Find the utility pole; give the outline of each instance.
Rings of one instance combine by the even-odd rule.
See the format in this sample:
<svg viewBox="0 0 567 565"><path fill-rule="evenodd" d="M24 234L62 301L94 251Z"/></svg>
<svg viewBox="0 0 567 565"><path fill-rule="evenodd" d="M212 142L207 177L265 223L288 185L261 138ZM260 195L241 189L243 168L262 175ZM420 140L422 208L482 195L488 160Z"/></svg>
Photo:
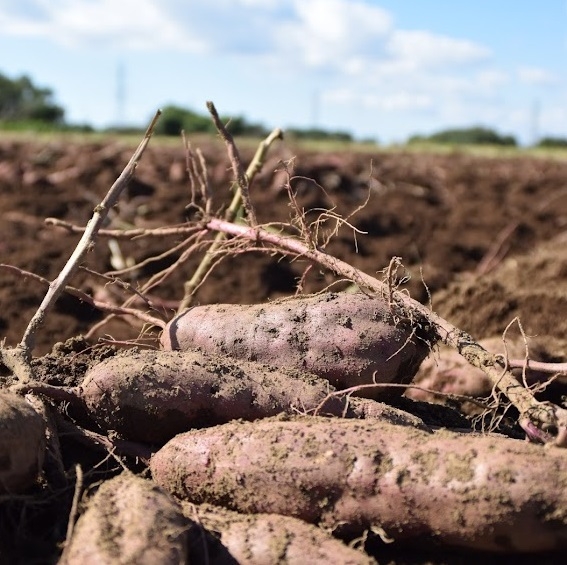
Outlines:
<svg viewBox="0 0 567 565"><path fill-rule="evenodd" d="M539 99L535 99L532 104L531 119L531 143L534 147L539 141L539 132L540 110L540 103Z"/></svg>
<svg viewBox="0 0 567 565"><path fill-rule="evenodd" d="M125 68L123 63L119 62L117 67L116 82L116 125L121 126L125 125Z"/></svg>
<svg viewBox="0 0 567 565"><path fill-rule="evenodd" d="M314 90L312 97L312 114L311 119L313 128L316 129L319 127L321 98L319 90Z"/></svg>

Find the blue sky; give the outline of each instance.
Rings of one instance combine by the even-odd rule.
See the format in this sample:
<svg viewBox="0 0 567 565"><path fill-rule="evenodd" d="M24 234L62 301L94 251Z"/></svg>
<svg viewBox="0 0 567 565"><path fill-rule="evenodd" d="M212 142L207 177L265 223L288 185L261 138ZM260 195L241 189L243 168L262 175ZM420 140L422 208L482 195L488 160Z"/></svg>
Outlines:
<svg viewBox="0 0 567 565"><path fill-rule="evenodd" d="M361 138L371 137L385 143L400 141L415 133L430 133L444 128L483 125L514 135L525 144L540 136L567 136L567 0L541 0L537 2L502 0L275 0L0 0L0 72L13 78L26 73L39 85L52 88L69 121L104 127L119 122L144 126L157 108L170 103L205 112L205 100L213 100L222 114L240 115L270 127L318 127L346 130Z"/></svg>

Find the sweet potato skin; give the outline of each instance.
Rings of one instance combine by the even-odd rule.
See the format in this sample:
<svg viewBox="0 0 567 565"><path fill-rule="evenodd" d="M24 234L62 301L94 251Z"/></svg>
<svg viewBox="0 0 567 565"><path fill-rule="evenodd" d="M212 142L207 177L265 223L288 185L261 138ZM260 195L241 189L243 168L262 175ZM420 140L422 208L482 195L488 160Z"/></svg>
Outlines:
<svg viewBox="0 0 567 565"><path fill-rule="evenodd" d="M198 503L225 504L240 512L285 514L357 535L376 524L395 541L411 539L414 544L440 541L449 545L504 552L533 552L567 548L567 459L562 451L547 450L535 445L499 437L425 431L378 422L311 418L265 420L253 424L235 423L178 435L154 455L150 466L155 481L169 491Z"/></svg>
<svg viewBox="0 0 567 565"><path fill-rule="evenodd" d="M7 393L0 393L0 493L9 493L22 491L31 486L37 478L42 468L45 451L45 442L46 426L44 420L23 397Z"/></svg>
<svg viewBox="0 0 567 565"><path fill-rule="evenodd" d="M389 304L379 297L371 297L361 293L325 293L318 295L281 300L266 304L250 305L206 305L192 308L171 320L162 334L161 343L164 349L175 350L200 349L204 351L226 354L236 358L267 363L281 367L293 367L322 376L337 388L342 388L371 383L409 382L428 353L432 336L425 324L416 319L410 320L398 306ZM391 389L384 387L361 393L375 397L393 394Z"/></svg>
<svg viewBox="0 0 567 565"><path fill-rule="evenodd" d="M360 418L381 418L404 425L424 427L420 419L386 404L368 399L330 396L334 389L324 380L312 375L292 370L280 370L257 363L233 360L227 357L209 356L197 351L145 351L116 356L99 363L88 372L80 389L80 395L91 417L101 428L119 433L123 438L150 443L163 444L177 434L195 428L206 427L236 419L253 420L283 413L308 413L318 409L318 414Z"/></svg>
<svg viewBox="0 0 567 565"><path fill-rule="evenodd" d="M165 564L180 565L187 563L187 531L190 523L183 515L179 506L151 482L128 473L123 474L105 482L87 504L86 510L79 518L75 526L73 535L60 560L60 565L110 565L132 563L143 565Z"/></svg>
<svg viewBox="0 0 567 565"><path fill-rule="evenodd" d="M438 391L442 393L476 397L489 396L494 385L482 370L471 365L454 349L443 345L438 351L434 351L422 363L414 380L423 389ZM524 359L526 351L526 346L523 339L507 339L505 343L500 335L479 340L479 344L489 352L502 355L502 359ZM543 355L545 351L542 343L537 340L531 339L529 348L531 360L539 360ZM533 370L528 370L525 375L528 385L548 380L550 376ZM406 394L411 398L418 400L429 400L435 398L434 394L424 390L416 389L409 389ZM512 371L519 380L523 380L521 368Z"/></svg>
<svg viewBox="0 0 567 565"><path fill-rule="evenodd" d="M151 443L164 443L176 434L190 429L214 425L236 419L254 420L286 412L308 411L317 408L332 390L326 382L314 376L293 371L283 371L266 366L220 357L212 357L196 351L180 352L146 350L113 357L98 364L88 372L82 385L80 394L92 418L105 430L113 430L126 439ZM330 398L321 406L321 413L339 415L353 412L346 399ZM359 411L367 413L380 407L361 406Z"/></svg>
<svg viewBox="0 0 567 565"><path fill-rule="evenodd" d="M326 565L337 563L344 565L371 565L377 562L361 551L351 548L321 529L298 519L274 514L243 514L210 505L196 505L182 502L183 513L188 519L197 521L201 528L196 525L190 532L190 558L192 563L202 563L207 562L211 565L224 565L242 563L249 565L293 564ZM203 544L203 534L213 532L219 537L223 547L218 549L218 544Z"/></svg>

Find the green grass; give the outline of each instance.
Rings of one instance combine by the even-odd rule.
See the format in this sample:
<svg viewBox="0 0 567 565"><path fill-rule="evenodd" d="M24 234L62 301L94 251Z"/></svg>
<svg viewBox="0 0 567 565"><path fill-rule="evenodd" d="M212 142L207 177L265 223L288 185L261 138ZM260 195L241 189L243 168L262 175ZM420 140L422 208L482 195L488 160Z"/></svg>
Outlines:
<svg viewBox="0 0 567 565"><path fill-rule="evenodd" d="M376 153L454 154L463 154L491 158L515 158L530 157L548 159L567 160L567 147L519 147L484 145L441 144L429 142L393 145L381 145L371 142L351 142L332 140L300 140L289 138L284 140L290 151L305 151L315 153L355 152L367 154ZM17 140L25 142L41 142L48 143L54 141L68 143L118 143L133 147L138 146L143 134L120 134L105 132L92 132L41 130L36 129L34 124L23 124L19 129L4 129L0 127L0 140ZM181 136L155 136L150 143L153 145L183 149ZM188 138L194 147L205 144L218 143L220 149L224 145L217 135L201 134L190 134ZM244 150L255 150L261 138L240 137L235 139L238 147Z"/></svg>
<svg viewBox="0 0 567 565"><path fill-rule="evenodd" d="M405 144L380 147L381 150L396 152L401 152L421 154L463 154L491 158L511 158L532 157L546 159L550 159L567 160L567 148L531 147L522 147L494 145L443 144L445 143L420 142L420 143Z"/></svg>

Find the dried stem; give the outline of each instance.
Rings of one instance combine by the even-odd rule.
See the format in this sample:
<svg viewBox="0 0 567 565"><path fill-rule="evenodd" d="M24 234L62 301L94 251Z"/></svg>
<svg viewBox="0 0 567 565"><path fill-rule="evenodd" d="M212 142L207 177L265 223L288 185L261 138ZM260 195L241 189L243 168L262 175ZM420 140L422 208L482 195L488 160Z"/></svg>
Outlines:
<svg viewBox="0 0 567 565"><path fill-rule="evenodd" d="M69 294L90 305L102 311L123 316L132 316L146 323L154 325L163 329L165 326L165 322L138 309L116 306L103 301L96 300L89 295L78 289L70 286L65 286L63 290ZM49 281L41 276L7 264L0 264L0 268L12 271L24 277L30 278L44 285L50 285Z"/></svg>
<svg viewBox="0 0 567 565"><path fill-rule="evenodd" d="M230 133L222 122L213 103L209 100L207 107L211 115L214 124L226 145L234 176L238 187L236 192L240 192L240 199L248 217L251 226L256 226L256 220L255 213L250 201L249 188L252 180L244 170L239 152Z"/></svg>
<svg viewBox="0 0 567 565"><path fill-rule="evenodd" d="M519 368L553 374L554 373L567 373L567 362L551 362L535 361L531 359L515 359L507 361L510 368Z"/></svg>
<svg viewBox="0 0 567 565"><path fill-rule="evenodd" d="M485 373L496 388L503 392L520 413L520 424L531 438L546 443L554 440L567 448L567 410L551 404L538 402L530 391L521 385L511 372L503 369L497 358L482 347L468 334L439 316L417 301L402 292L388 288L387 284L318 249L311 248L298 239L269 232L258 227L252 228L218 219L212 219L206 224L209 229L258 243L263 243L271 252L275 249L284 254L303 257L351 280L361 287L374 292L385 294L411 311L421 314L434 327L439 338L442 342L454 348L472 365L480 369Z"/></svg>
<svg viewBox="0 0 567 565"><path fill-rule="evenodd" d="M144 463L148 464L153 453L151 449L146 445L118 438L112 438L83 428L60 417L57 423L58 427L63 434L94 449L101 450L113 454L140 459Z"/></svg>
<svg viewBox="0 0 567 565"><path fill-rule="evenodd" d="M281 139L283 135L281 129L278 128L272 131L268 137L260 143L254 156L245 173L242 173L242 166L238 152L230 135L220 120L213 104L209 102L208 106L216 126L227 145L229 154L238 185L231 202L225 214L225 220L231 222L237 217L244 203L246 209L249 214L252 209L248 196L248 190L255 176L262 168L269 148L276 139ZM226 238L224 233L218 232L204 257L191 278L184 286L184 295L177 312L185 311L191 304L196 290L200 285L204 277L208 273L216 255ZM255 218L253 214L250 220L255 225Z"/></svg>
<svg viewBox="0 0 567 565"><path fill-rule="evenodd" d="M84 233L71 256L56 279L51 282L48 290L42 302L26 328L23 338L18 346L26 358L30 358L34 349L36 333L41 326L47 314L54 305L57 299L63 292L68 281L78 268L87 251L93 247L98 231L104 223L109 211L116 203L120 195L133 176L138 163L148 144L158 118L162 112L158 111L151 122L142 141L128 163L103 200L95 209Z"/></svg>
<svg viewBox="0 0 567 565"><path fill-rule="evenodd" d="M195 226L188 226L186 223L178 226L154 228L139 228L123 230L121 229L99 229L98 236L110 237L117 239L132 239L140 237L167 237L190 234L196 231ZM47 217L44 221L46 225L63 228L72 233L83 233L87 230L84 226L80 226L55 218Z"/></svg>

